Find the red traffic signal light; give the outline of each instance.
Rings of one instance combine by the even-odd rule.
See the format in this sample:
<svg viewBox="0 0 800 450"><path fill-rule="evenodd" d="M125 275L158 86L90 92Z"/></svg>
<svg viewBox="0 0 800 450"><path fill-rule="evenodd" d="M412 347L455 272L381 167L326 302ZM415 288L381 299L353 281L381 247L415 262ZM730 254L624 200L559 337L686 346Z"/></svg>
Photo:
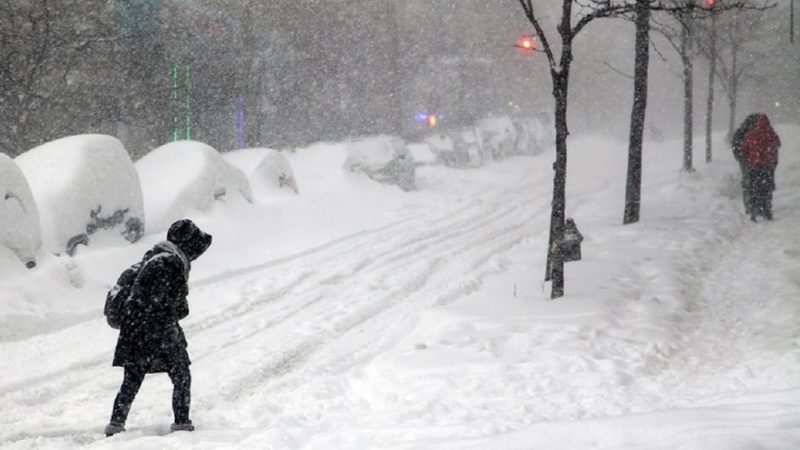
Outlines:
<svg viewBox="0 0 800 450"><path fill-rule="evenodd" d="M716 3L716 0L706 0L706 5L711 8L712 7L714 7Z"/></svg>
<svg viewBox="0 0 800 450"><path fill-rule="evenodd" d="M520 38L518 42L517 47L518 47L524 50L528 50L532 51L536 49L536 45L535 37L531 35L525 35Z"/></svg>

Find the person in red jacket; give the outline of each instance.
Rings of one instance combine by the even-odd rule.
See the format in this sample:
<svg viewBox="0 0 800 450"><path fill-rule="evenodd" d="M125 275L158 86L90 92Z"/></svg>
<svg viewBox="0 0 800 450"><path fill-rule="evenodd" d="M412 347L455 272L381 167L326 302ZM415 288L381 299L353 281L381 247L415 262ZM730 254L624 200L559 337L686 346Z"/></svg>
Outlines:
<svg viewBox="0 0 800 450"><path fill-rule="evenodd" d="M734 138L734 153L743 168L743 186L745 190L746 208L753 222L759 215L772 221L772 195L775 188L774 174L778 161L778 150L781 145L780 139L772 127L767 116L759 113L750 115Z"/></svg>

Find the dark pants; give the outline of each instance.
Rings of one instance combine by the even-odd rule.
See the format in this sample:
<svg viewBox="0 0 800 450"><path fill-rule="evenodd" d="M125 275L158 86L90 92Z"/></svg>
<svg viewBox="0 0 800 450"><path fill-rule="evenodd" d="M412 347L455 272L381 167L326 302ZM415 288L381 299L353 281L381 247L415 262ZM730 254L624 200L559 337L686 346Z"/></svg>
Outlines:
<svg viewBox="0 0 800 450"><path fill-rule="evenodd" d="M743 196L743 201L746 214L751 215L751 198L750 192L751 188L750 183L748 176L749 170L744 163L740 162L740 166L742 175L742 180L741 184Z"/></svg>
<svg viewBox="0 0 800 450"><path fill-rule="evenodd" d="M146 368L139 366L124 366L124 378L119 392L115 399L110 422L114 424L124 425L133 401L146 375ZM182 424L190 422L189 416L190 400L191 376L188 364L169 369L168 374L173 384L173 391L172 404L175 423Z"/></svg>
<svg viewBox="0 0 800 450"><path fill-rule="evenodd" d="M747 200L749 203L749 213L754 221L757 216L762 216L770 220L772 219L772 198L775 187L774 176L774 169L764 168L749 169L746 179L747 185Z"/></svg>

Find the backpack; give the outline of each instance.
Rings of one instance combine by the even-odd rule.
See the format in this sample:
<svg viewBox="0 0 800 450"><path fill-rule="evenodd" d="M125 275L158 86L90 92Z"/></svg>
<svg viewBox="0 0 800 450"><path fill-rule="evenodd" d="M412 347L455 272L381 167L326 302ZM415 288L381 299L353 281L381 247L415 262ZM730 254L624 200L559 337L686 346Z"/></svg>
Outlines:
<svg viewBox="0 0 800 450"><path fill-rule="evenodd" d="M107 322L111 328L116 329L120 328L122 320L124 304L131 295L133 287L144 264L144 260L133 265L121 273L116 283L107 294L104 310Z"/></svg>

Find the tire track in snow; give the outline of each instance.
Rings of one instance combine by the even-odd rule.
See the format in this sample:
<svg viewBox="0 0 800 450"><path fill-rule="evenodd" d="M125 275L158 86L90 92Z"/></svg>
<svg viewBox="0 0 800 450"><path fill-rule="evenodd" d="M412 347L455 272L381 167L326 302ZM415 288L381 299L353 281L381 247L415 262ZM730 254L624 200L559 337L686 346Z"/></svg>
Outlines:
<svg viewBox="0 0 800 450"><path fill-rule="evenodd" d="M245 295L220 314L209 318L198 318L190 320L185 330L194 333L203 331L220 324L230 324L233 319L240 318L250 322L252 313L258 309L279 299L292 299L303 295L302 287L309 286L316 291L318 285L334 285L344 279L354 278L370 266L381 268L390 267L412 256L419 257L424 249L436 242L455 239L486 227L503 217L518 210L520 205L512 205L493 212L489 215L480 214L476 217L474 209L471 214L452 223L445 222L433 228L421 224L419 232L399 234L394 233L388 238L378 235L372 242L361 242L357 247L357 259L343 262L342 253L328 251L312 255L308 258L299 260L275 269L285 271L301 270L295 266L320 268L287 284L257 295ZM285 320L310 305L307 301L291 308L288 313L280 310L280 316ZM361 248L370 248L370 255L364 256Z"/></svg>
<svg viewBox="0 0 800 450"><path fill-rule="evenodd" d="M242 297L223 311L210 318L191 318L185 330L195 332L203 331L212 327L249 314L257 308L280 299L288 298L308 278L323 279L312 282L319 284L334 284L341 279L356 276L368 266L385 260L384 264L407 257L408 253L418 251L420 245L444 237L451 238L466 233L473 232L515 208L509 207L476 220L475 211L476 207L473 203L470 207L459 208L454 214L430 219L426 218L422 224L417 224L421 234L412 234L406 229L402 233L394 231L395 225L381 229L390 235L380 234L356 235L355 242L347 241L341 242L346 248L324 246L312 252L303 252L300 257L291 257L280 260L280 265L271 263L258 266L254 275L251 269L230 276L237 278L244 274L259 276L269 269L281 271L291 270L294 266L315 267L315 272L309 272L293 281L277 288L278 293L268 293L248 298ZM380 255L360 259L355 262L347 261L348 266L327 276L319 273L331 266L343 265L341 254L360 253L364 247L372 248L371 253ZM227 277L216 279L218 283L224 281L226 285L233 281ZM458 222L445 222L443 217L458 218ZM441 223L431 229L427 223ZM399 254L396 259L386 259L395 254ZM406 221L402 221L402 225L408 228ZM414 249L408 251L408 247L415 245Z"/></svg>
<svg viewBox="0 0 800 450"><path fill-rule="evenodd" d="M409 304L407 309L412 310L453 301L478 287L482 277L497 270L476 270L487 260L498 253L508 250L530 233L524 229L530 220L524 220L520 223L498 229L490 235L481 235L467 241L457 241L445 247L431 246L428 250L435 255L413 252L407 255L417 261L402 269L403 277L397 284L385 290L379 297L356 303L337 317L335 315L309 336L300 336L300 340L286 351L286 345L276 349L269 339L262 339L265 345L251 349L254 355L253 364L257 367L245 376L233 376L225 396L228 401L239 398L265 382L298 369L308 361L309 357L323 347L333 348L342 344L336 340L377 317L391 315L391 322L400 321L407 316L397 317L392 314L398 305ZM358 280L350 280L356 293L346 293L343 297L359 297ZM366 335L380 336L382 325ZM319 318L324 312L305 312L313 318ZM387 265L387 270L392 270L396 265ZM273 333L279 336L284 332L277 330ZM250 339L244 341L246 346L251 344ZM455 284L456 288L448 288L450 283ZM363 354L363 349L351 348L352 352L359 349ZM336 303L330 299L327 303ZM442 267L451 268L445 271ZM291 328L291 324L283 328ZM454 262L461 259L462 263Z"/></svg>

